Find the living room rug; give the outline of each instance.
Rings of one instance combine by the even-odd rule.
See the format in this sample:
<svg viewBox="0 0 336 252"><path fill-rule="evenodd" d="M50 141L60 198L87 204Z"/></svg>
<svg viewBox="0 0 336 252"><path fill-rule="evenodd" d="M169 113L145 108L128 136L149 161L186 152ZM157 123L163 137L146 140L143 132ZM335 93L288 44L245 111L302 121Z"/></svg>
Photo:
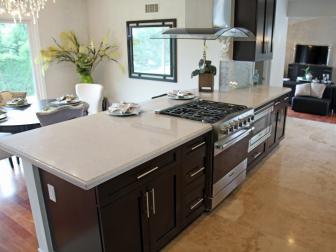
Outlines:
<svg viewBox="0 0 336 252"><path fill-rule="evenodd" d="M334 115L325 116L315 115L305 113L301 113L293 111L291 108L288 108L288 116L291 117L296 118L309 120L313 121L317 121L322 122L336 124L336 117L335 113Z"/></svg>

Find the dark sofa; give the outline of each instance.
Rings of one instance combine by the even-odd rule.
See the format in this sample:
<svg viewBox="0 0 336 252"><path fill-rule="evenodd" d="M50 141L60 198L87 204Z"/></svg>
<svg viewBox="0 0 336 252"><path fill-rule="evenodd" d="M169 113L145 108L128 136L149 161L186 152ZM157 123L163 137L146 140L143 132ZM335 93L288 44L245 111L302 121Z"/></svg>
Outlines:
<svg viewBox="0 0 336 252"><path fill-rule="evenodd" d="M296 97L294 96L296 87L296 85L303 83L296 82L292 81L288 81L283 83L283 87L287 87L292 89L290 102L291 100L292 109L297 112L300 112L321 115L329 115L332 111L336 111L336 84L328 84L321 99L313 97L308 97L302 96Z"/></svg>

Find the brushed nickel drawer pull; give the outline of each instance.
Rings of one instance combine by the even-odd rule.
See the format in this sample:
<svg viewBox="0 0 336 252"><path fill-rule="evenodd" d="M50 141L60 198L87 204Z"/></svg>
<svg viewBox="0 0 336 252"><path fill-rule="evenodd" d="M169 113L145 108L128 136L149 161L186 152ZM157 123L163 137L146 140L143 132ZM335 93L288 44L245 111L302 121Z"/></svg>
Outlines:
<svg viewBox="0 0 336 252"><path fill-rule="evenodd" d="M285 97L284 100L285 101L289 100L289 97Z"/></svg>
<svg viewBox="0 0 336 252"><path fill-rule="evenodd" d="M159 169L158 165L157 167L155 167L152 169L142 174L137 177L138 180L144 177L157 170L158 169Z"/></svg>
<svg viewBox="0 0 336 252"><path fill-rule="evenodd" d="M263 152L260 152L254 156L254 159L258 158L262 153Z"/></svg>
<svg viewBox="0 0 336 252"><path fill-rule="evenodd" d="M192 152L193 151L206 144L206 142L203 142L191 148Z"/></svg>
<svg viewBox="0 0 336 252"><path fill-rule="evenodd" d="M276 101L275 106L279 106L277 105L281 104L280 100L279 102L277 102Z"/></svg>
<svg viewBox="0 0 336 252"><path fill-rule="evenodd" d="M152 210L154 216L156 214L156 210L155 197L155 191L153 187L151 191L152 195L152 203L153 209Z"/></svg>
<svg viewBox="0 0 336 252"><path fill-rule="evenodd" d="M193 177L200 173L204 170L205 170L205 167L200 168L198 171L197 171L191 174L190 173L190 177Z"/></svg>
<svg viewBox="0 0 336 252"><path fill-rule="evenodd" d="M195 204L190 207L190 210L192 210L202 203L204 199L203 198L201 199L195 203Z"/></svg>
<svg viewBox="0 0 336 252"><path fill-rule="evenodd" d="M145 196L146 194L146 213L148 220L150 218L149 213L149 201L148 192L146 192Z"/></svg>
<svg viewBox="0 0 336 252"><path fill-rule="evenodd" d="M227 175L230 177L232 177L235 173L235 171L233 171Z"/></svg>

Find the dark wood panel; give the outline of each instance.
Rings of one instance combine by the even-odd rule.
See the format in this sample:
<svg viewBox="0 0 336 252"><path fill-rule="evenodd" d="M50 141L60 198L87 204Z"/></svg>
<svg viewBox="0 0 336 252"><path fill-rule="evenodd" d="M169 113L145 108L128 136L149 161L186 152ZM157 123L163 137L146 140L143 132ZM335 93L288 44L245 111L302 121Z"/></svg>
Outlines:
<svg viewBox="0 0 336 252"><path fill-rule="evenodd" d="M60 252L68 252L79 251L86 252L96 251L98 252L102 250L98 220L98 214L96 204L95 189L85 191L55 176L41 170L40 171L40 175L42 183L44 199L46 205L48 218L52 235L53 245L55 251ZM54 187L56 195L56 202L50 200L48 192L48 184Z"/></svg>
<svg viewBox="0 0 336 252"><path fill-rule="evenodd" d="M180 201L180 187L177 178L177 166L173 167L168 167L164 172L159 175L150 183L146 186L146 190L149 194L150 206L149 231L150 231L150 243L151 251L157 251L172 239L172 237L176 235L178 231L180 205L178 204Z"/></svg>
<svg viewBox="0 0 336 252"><path fill-rule="evenodd" d="M148 232L148 225L145 224L149 220L144 216L148 213L145 213L146 209L144 206L144 192L139 188L136 187L131 190L126 190L120 193L120 197L107 206L101 209L102 231L105 252L124 251L131 252L148 251L148 242L146 242L146 235Z"/></svg>
<svg viewBox="0 0 336 252"><path fill-rule="evenodd" d="M243 139L226 150L215 156L214 160L213 177L213 183L215 183L225 176L228 173L235 167L243 161L246 157L248 152L248 148L249 142L251 136L249 135Z"/></svg>

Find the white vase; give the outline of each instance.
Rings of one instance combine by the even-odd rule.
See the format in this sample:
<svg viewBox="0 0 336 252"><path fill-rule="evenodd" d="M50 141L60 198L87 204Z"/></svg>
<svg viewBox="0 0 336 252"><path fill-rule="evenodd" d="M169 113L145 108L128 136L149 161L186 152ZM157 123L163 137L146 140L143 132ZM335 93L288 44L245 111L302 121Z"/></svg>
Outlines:
<svg viewBox="0 0 336 252"><path fill-rule="evenodd" d="M94 114L102 110L102 106L103 90L103 86L100 84L82 83L78 83L80 84L76 84L76 94L80 100L87 102L89 105L89 114Z"/></svg>

